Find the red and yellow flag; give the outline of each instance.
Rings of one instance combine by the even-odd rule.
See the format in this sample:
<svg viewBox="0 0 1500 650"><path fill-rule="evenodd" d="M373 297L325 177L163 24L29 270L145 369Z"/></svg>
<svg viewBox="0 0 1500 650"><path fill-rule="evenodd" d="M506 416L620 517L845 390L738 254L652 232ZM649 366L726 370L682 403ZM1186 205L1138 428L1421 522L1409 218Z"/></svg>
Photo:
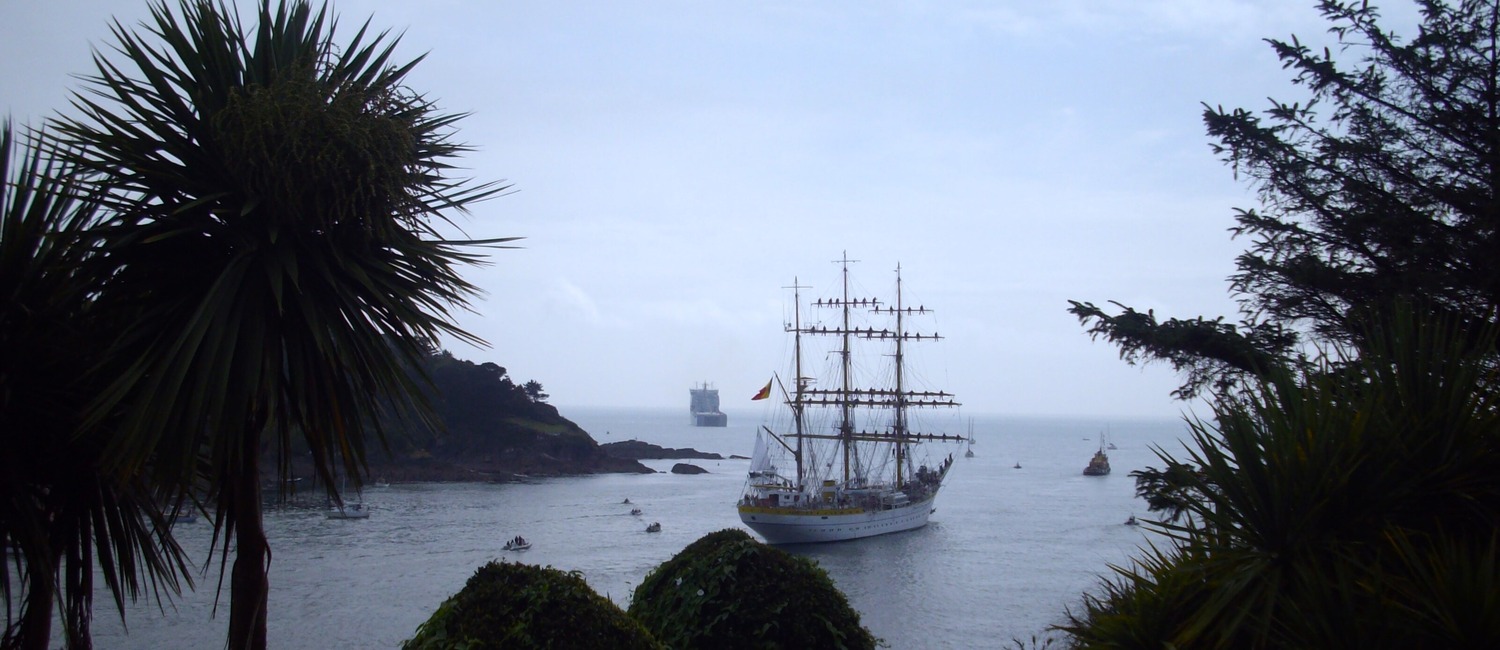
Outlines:
<svg viewBox="0 0 1500 650"><path fill-rule="evenodd" d="M767 384L752 397L752 401L767 399L770 395L772 384L772 380L768 380Z"/></svg>

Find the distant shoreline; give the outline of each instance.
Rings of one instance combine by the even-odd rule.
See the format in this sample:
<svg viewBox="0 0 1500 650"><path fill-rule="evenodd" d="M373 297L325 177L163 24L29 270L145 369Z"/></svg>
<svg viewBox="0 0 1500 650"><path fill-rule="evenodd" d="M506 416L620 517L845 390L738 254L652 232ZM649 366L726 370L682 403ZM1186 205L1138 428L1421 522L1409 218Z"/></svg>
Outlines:
<svg viewBox="0 0 1500 650"><path fill-rule="evenodd" d="M365 486L381 483L467 482L476 483L514 483L542 477L560 477L618 473L650 474L658 472L638 462L642 460L722 460L738 458L689 448L669 448L637 440L598 444L600 452L596 457L580 459L560 459L543 454L529 457L509 457L497 460L480 458L461 461L434 457L415 459L373 459L368 464L368 472L364 477ZM318 484L310 460L297 458L292 464L291 478L297 482L300 490Z"/></svg>

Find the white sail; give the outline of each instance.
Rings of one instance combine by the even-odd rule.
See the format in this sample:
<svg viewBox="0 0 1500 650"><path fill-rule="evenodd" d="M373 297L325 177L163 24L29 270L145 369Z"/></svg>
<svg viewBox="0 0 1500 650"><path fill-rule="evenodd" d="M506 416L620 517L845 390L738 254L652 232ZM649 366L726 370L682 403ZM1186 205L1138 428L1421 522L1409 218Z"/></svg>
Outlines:
<svg viewBox="0 0 1500 650"><path fill-rule="evenodd" d="M751 476L774 475L775 467L767 445L767 434L758 429L749 471Z"/></svg>

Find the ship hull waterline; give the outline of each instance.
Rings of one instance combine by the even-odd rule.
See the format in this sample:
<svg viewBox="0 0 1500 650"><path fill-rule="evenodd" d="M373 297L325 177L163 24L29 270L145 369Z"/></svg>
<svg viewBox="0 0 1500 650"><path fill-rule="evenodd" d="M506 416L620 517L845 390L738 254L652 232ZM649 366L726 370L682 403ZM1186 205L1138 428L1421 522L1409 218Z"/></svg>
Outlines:
<svg viewBox="0 0 1500 650"><path fill-rule="evenodd" d="M925 526L934 509L935 495L925 499L894 508L880 510L854 509L845 510L784 508L742 505L738 507L741 520L769 544L800 544L845 541L916 529Z"/></svg>

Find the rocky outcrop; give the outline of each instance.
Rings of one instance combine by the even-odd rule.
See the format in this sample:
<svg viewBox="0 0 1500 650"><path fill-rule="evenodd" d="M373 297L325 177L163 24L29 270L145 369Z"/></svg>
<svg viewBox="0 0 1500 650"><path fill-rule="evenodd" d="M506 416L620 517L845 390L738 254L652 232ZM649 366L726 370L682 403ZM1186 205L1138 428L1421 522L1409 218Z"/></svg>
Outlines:
<svg viewBox="0 0 1500 650"><path fill-rule="evenodd" d="M639 440L628 440L619 442L600 444L598 448L608 455L616 458L637 460L648 459L682 459L723 460L723 456L717 453L703 452L693 449L666 448Z"/></svg>
<svg viewBox="0 0 1500 650"><path fill-rule="evenodd" d="M671 473L677 474L692 475L708 473L706 469L690 464L684 463L677 463L670 469Z"/></svg>

